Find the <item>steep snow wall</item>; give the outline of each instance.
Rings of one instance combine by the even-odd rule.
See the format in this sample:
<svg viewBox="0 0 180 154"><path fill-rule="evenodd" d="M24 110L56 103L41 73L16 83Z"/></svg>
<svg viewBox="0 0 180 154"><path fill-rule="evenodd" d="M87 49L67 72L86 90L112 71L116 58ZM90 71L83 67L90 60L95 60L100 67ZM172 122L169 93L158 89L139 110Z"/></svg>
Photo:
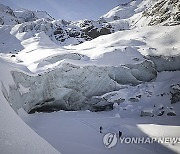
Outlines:
<svg viewBox="0 0 180 154"><path fill-rule="evenodd" d="M9 96L4 89L4 95L8 101L15 110L22 107L28 112L34 112L38 108L44 108L43 110L47 109L48 106L48 111L61 110L82 110L89 109L93 111L97 110L94 107L96 102L91 101L92 96L100 95L123 88L123 85L135 85L139 84L143 82L150 81L155 78L157 74L155 70L151 61L144 61L134 65L127 65L115 67L108 67L86 66L80 66L69 63L61 63L58 67L40 74L36 75L29 75L22 72L16 71L11 72L15 85L11 85L9 89ZM113 103L110 104L111 109L113 104Z"/></svg>

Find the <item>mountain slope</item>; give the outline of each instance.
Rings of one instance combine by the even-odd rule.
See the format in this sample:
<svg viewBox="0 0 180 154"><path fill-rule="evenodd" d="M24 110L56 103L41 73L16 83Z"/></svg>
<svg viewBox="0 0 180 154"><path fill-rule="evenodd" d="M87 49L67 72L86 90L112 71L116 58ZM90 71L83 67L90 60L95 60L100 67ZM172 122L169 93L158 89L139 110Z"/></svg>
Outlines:
<svg viewBox="0 0 180 154"><path fill-rule="evenodd" d="M66 151L73 152L78 147L99 153L108 153L100 143L97 133L99 134L99 127L102 126L108 130L109 127L116 131L123 130L124 136L129 134L134 135L151 135L156 134L157 130L157 126L164 124L174 126L160 126L166 134L179 136L179 132L171 133L175 124L178 130L179 127L177 122L180 114L180 82L179 78L180 66L180 39L179 22L175 17L178 13L178 1L167 0L163 2L160 0L156 1L144 0L134 0L118 6L103 16L97 21L87 20L73 21L55 20L45 12L32 11L26 10L13 10L8 7L1 5L0 10L3 16L0 28L0 70L1 74L0 79L1 83L0 94L1 106L2 114L5 115L6 111L12 116L14 111L19 114L23 114L24 121L61 152L61 148ZM156 152L154 146L148 145L131 146L129 150L127 145L122 147L124 152L133 150L152 153ZM79 117L83 113L79 110L88 110L87 115L91 118L82 120L74 118L67 125L68 117L63 121L59 115L71 114ZM172 153L179 150L177 145L163 144L158 144L157 148L162 153ZM36 112L53 112L58 111L47 115L56 130L51 129L49 123L45 124L38 118L47 114ZM73 139L69 144L75 148L67 148L67 139L59 141L62 137L68 137L68 131L73 132L75 126L77 133L69 137ZM170 6L168 12L174 17L158 22L164 17L160 12ZM4 125L0 128L4 131L6 118L3 115L0 119ZM81 132L90 138L90 142L81 143L85 140ZM121 147L121 145L110 151L116 154ZM125 118L122 126L116 125L121 120L120 117ZM61 123L51 120L56 117L62 120ZM26 133L26 127L20 122L16 122L23 127ZM90 112L88 111L105 111L100 113ZM14 127L13 117L10 126ZM153 131L146 130L150 125ZM44 141L39 141L41 145L45 145ZM87 134L80 130L87 129ZM32 122L33 117L38 119ZM27 113L35 113L32 115L27 115ZM53 150L49 145L47 149ZM36 138L34 133L31 138ZM26 137L25 142L30 142ZM14 109L10 111L10 105ZM15 135L20 134L16 130ZM173 5L167 6L168 2ZM5 138L1 133L0 137ZM96 148L92 147L97 143ZM78 111L76 112L66 112L68 111ZM99 114L103 114L99 119ZM96 134L92 132L96 129ZM62 132L67 133L62 136ZM94 138L98 142L93 142ZM13 139L12 143L16 145ZM66 144L65 148L61 146ZM77 134L79 137L76 141ZM15 117L14 121L18 121ZM63 144L58 146L59 143Z"/></svg>
<svg viewBox="0 0 180 154"><path fill-rule="evenodd" d="M45 12L34 12L25 10L14 11L8 7L1 5L1 11L12 16L22 22L21 24L13 25L15 23L8 23L8 25L1 26L2 39L1 44L1 52L5 53L9 52L9 55L2 55L4 59L12 60L16 63L24 66L36 75L36 77L30 76L20 72L11 72L16 85L12 90L13 95L19 95L22 102L35 102L30 105L25 107L28 112L35 106L41 106L41 104L49 104L54 105L58 108L58 104L63 100L65 105L64 109L75 110L87 107L82 103L86 102L88 108L93 110L94 102L90 98L95 95L101 95L108 92L120 89L122 85L126 85L130 84L135 85L153 80L157 77L158 72L180 70L179 65L179 25L166 27L157 26L149 27L147 22L142 25L145 20L149 21L148 17L143 16L144 12L149 11L160 5L161 9L167 6L155 1L144 1L138 0L136 1L130 1L124 4L121 4L103 16L97 21L83 20L77 21L54 20ZM26 96L21 97L19 94L20 91L16 92L20 85L19 84L27 88L28 83L23 78L29 78L28 82L33 82L36 80L45 80L43 82L28 88L32 89L36 86L36 89L44 89L46 82L54 82L49 85L51 88L47 90L48 95L41 91L30 90L29 94L33 96L41 92L42 97L34 97L34 100L28 100L32 97ZM119 31L118 27L123 22L128 23L127 31ZM57 46L59 40L61 45L76 44L83 43L77 46L61 47ZM72 100L81 100L78 105L71 106ZM56 95L61 87L64 94L61 97ZM172 12L177 11L178 2L172 3L176 8L171 10ZM11 96L10 103L14 104L13 96ZM94 91L94 87L98 86L98 82L101 86ZM67 76L67 81L64 81L64 76ZM9 42L13 42L7 47L6 47ZM54 100L49 102L43 100ZM110 34L108 35L99 36L103 34ZM53 76L58 76L55 80ZM61 74L57 74L60 70ZM171 2L166 1L166 4ZM137 28L134 27L136 23Z"/></svg>
<svg viewBox="0 0 180 154"><path fill-rule="evenodd" d="M171 25L178 24L179 20L179 2L171 2L170 0L162 1L150 1L134 0L120 5L113 9L103 16L98 19L97 21L89 20L70 21L60 20L55 21L48 13L42 11L38 11L20 10L13 10L8 7L1 5L1 10L2 16L1 14L0 20L1 25L10 25L21 24L18 29L16 33L31 33L26 35L32 36L36 33L42 32L43 31L49 36L51 40L60 45L72 45L79 44L86 41L91 40L102 35L104 35L123 30L131 29L137 26L154 25L160 24ZM163 10L167 10L165 14L163 14Z"/></svg>
<svg viewBox="0 0 180 154"><path fill-rule="evenodd" d="M177 0L164 0L166 1L159 0L157 3L149 8L143 12L143 16L150 18L150 22L147 24L151 25L155 25L159 24L169 26L175 25L179 25L180 23L180 2Z"/></svg>

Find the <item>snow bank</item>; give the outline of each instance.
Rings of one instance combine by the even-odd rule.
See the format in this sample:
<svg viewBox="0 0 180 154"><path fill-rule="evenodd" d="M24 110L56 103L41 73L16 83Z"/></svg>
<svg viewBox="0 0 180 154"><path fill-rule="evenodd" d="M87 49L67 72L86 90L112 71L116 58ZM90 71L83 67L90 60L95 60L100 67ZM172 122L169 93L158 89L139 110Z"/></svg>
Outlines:
<svg viewBox="0 0 180 154"><path fill-rule="evenodd" d="M25 124L9 105L5 99L3 99L3 96L1 91L0 93L0 125L1 123L0 132L0 146L1 152L2 154L21 153L25 153L30 154L34 153L41 154L43 153L50 154L48 153L57 154L60 153L46 141L39 136Z"/></svg>
<svg viewBox="0 0 180 154"><path fill-rule="evenodd" d="M1 58L0 59L0 70L3 71L0 77L0 82L1 80L0 87L0 126L0 145L1 153L5 154L8 153L27 153L29 154L36 153L40 154L45 153L49 154L50 153L60 153L55 149L46 141L39 136L24 123L16 113L15 111L22 106L22 102L20 102L20 96L29 92L29 90L23 86L19 84L19 90L20 90L17 96L13 95L15 97L11 98L11 89L16 87L15 84L14 80L12 76L11 71L23 71L28 72L28 70L25 66L14 64L16 63L8 62L6 61ZM15 104L11 104L9 101L10 99L14 100Z"/></svg>

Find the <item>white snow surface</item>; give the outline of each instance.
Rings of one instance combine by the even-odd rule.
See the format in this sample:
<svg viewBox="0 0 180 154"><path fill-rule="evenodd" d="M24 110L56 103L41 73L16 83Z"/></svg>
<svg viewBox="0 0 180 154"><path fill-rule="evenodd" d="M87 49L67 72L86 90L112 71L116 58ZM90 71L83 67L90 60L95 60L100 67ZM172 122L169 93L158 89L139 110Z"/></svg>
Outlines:
<svg viewBox="0 0 180 154"><path fill-rule="evenodd" d="M49 154L49 153L56 154L61 153L58 151L51 145L45 140L42 138L36 133L27 125L23 122L21 118L14 112L3 96L2 91L0 91L0 140L0 145L1 153L4 154L12 154L25 153L30 154L35 153L40 154L44 153Z"/></svg>
<svg viewBox="0 0 180 154"><path fill-rule="evenodd" d="M20 10L15 12L18 18L22 17L24 21L27 16L30 22L19 24L14 23L14 20L7 20L7 25L0 26L0 79L1 83L0 94L0 153L56 153L60 152L69 154L74 153L95 153L99 154L110 153L114 154L121 153L157 153L169 154L180 153L179 144L122 144L118 143L115 147L108 149L104 146L102 140L105 133L122 131L122 136L135 136L180 137L179 128L180 130L180 103L178 99L180 80L179 78L180 74L180 26L163 26L159 25L153 26L145 26L142 24L144 20L139 20L141 12L147 7L152 5L155 2L137 0L125 5L121 5L112 10L102 17L109 22L113 22L116 29L119 23L123 22L128 24L124 31L118 31L108 35L104 35L90 41L77 45L60 46L48 36L51 19L41 19L44 17L51 18L44 12L35 12L36 17L32 13L26 10ZM32 110L44 105L56 107L62 110L57 112L26 114ZM129 23L132 23L132 19L138 19L139 23L130 30ZM108 109L112 107L113 111L93 112L88 111L90 110ZM11 12L8 7L0 6L0 11L3 12L7 9ZM123 20L117 22L113 17L117 15ZM177 97L176 103L172 103L172 95ZM141 112L148 113L146 117L141 116ZM103 133L98 132L101 125L103 128ZM68 45L76 40L70 38ZM18 32L24 28L28 31ZM169 113L177 115L169 117ZM77 111L62 111L65 110L79 110ZM63 21L51 21L57 23ZM77 21L76 25L82 22ZM31 29L34 25L36 29ZM39 18L34 21L37 16ZM12 14L9 15L14 18Z"/></svg>
<svg viewBox="0 0 180 154"><path fill-rule="evenodd" d="M40 135L42 136L57 149L62 151L62 153L70 153L68 154L78 153L82 154L84 153L107 154L111 153L116 154L120 152L125 153L136 153L134 154L143 153L154 154L158 153L171 154L179 153L180 149L178 144L173 145L169 144L156 144L158 143L150 144L123 144L118 140L116 146L110 149L105 148L102 141L104 135L109 132L113 132L117 133L119 130L122 131L122 137L129 136L133 137L137 136L138 137L155 136L159 137L174 136L179 136L179 129L180 129L178 117L174 118L169 117L163 118L156 118L152 119L152 117L142 118L135 117L133 118L120 118L115 116L115 112L108 112L94 113L86 111L70 112L61 111L52 113L38 113L31 115L27 115L20 111L19 114L28 125L33 129ZM103 133L98 132L101 125L103 128Z"/></svg>

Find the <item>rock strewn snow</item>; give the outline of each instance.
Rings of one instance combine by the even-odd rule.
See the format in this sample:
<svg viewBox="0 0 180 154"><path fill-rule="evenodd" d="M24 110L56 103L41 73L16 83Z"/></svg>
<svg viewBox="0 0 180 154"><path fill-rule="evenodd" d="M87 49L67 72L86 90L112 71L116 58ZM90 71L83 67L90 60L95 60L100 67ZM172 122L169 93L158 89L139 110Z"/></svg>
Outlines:
<svg viewBox="0 0 180 154"><path fill-rule="evenodd" d="M150 7L143 12L143 16L150 18L150 22L148 24L152 26L153 25L155 25L159 24L169 26L175 25L179 25L180 23L180 4L179 0L158 0L155 4Z"/></svg>

